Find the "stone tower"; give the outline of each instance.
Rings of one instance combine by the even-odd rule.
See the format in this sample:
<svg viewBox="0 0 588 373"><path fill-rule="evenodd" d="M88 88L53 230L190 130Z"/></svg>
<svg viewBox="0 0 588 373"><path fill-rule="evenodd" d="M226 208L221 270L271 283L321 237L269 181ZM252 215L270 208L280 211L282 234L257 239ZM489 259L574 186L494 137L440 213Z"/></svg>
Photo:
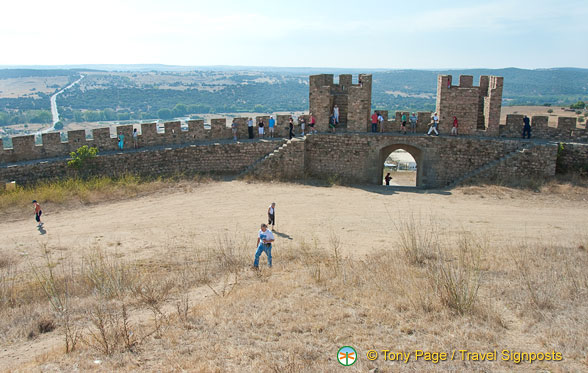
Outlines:
<svg viewBox="0 0 588 373"><path fill-rule="evenodd" d="M459 85L453 85L452 75L438 75L436 110L440 119L440 133L450 133L454 115L459 119L459 134L483 134L489 136L498 136L501 108L503 84L503 77L491 76L481 76L479 87L473 86L473 77L468 75L460 75Z"/></svg>
<svg viewBox="0 0 588 373"><path fill-rule="evenodd" d="M358 80L358 84L352 84L352 75L348 74L343 74L339 76L339 83L334 85L333 74L310 75L309 98L309 109L316 119L316 129L320 131L327 131L329 119L336 104L339 108L340 116L340 127L350 131L360 131L364 132L368 128L371 106L372 75L368 74L360 74Z"/></svg>

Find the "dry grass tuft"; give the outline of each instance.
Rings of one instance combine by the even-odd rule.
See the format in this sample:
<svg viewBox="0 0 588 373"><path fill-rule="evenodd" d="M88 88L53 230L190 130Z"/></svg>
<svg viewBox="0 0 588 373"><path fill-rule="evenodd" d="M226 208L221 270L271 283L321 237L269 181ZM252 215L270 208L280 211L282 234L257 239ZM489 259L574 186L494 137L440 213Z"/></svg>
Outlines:
<svg viewBox="0 0 588 373"><path fill-rule="evenodd" d="M396 350L466 348L472 351L499 348L515 348L532 351L557 349L565 355L566 365L541 364L541 369L553 370L562 369L581 370L585 359L583 341L588 337L585 300L588 295L588 252L577 247L543 246L493 247L488 240L462 233L440 239L440 228L431 228L425 238L418 219L399 227L405 236L395 247L363 257L346 257L341 250L344 243L332 230L323 245L312 235L306 242L275 247L273 269L248 270L253 254L244 241L229 235L213 237L208 247L199 248L188 240L173 240L163 250L173 254L183 248L183 254L127 263L93 245L79 263L67 259L55 260L50 253L44 253L45 265L31 269L37 276L37 288L45 294L45 301L36 300L40 306L54 305L52 315L31 312L20 322L26 333L35 330L31 338L42 339L40 325L46 320L53 321L57 333L67 336L65 342L76 347L75 352L56 358L46 358L63 370L96 368L90 363L99 356L103 370L161 370L216 371L297 372L332 371L339 368L333 356L339 347L352 344L362 356L369 348L389 348L392 339ZM401 367L390 362L369 362L362 357L353 368L360 371L395 369ZM3 306L0 316L5 316L32 299L19 297L17 291L14 303ZM517 367L498 360L482 367L491 370L511 370ZM459 370L464 368L463 362L445 362L442 369ZM440 366L423 364L411 367L420 371L438 370Z"/></svg>

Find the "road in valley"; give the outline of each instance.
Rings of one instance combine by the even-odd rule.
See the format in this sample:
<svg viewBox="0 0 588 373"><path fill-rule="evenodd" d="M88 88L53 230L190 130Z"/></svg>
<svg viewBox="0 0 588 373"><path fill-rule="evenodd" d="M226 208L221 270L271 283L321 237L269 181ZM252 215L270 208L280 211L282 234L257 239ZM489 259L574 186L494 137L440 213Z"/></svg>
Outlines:
<svg viewBox="0 0 588 373"><path fill-rule="evenodd" d="M55 130L54 125L59 122L59 115L56 102L57 96L79 83L86 75L81 75L80 78L61 90L52 95L50 100L51 104L52 122L52 126L48 128L37 131L36 135L49 132Z"/></svg>

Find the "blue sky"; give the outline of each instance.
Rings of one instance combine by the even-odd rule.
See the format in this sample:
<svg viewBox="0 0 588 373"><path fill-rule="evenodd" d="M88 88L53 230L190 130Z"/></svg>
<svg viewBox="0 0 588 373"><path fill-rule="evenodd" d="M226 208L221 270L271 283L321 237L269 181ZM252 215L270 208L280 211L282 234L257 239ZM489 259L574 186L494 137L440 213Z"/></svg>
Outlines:
<svg viewBox="0 0 588 373"><path fill-rule="evenodd" d="M317 0L263 1L111 0L89 1L54 0L6 1L2 6L3 19L0 23L0 65L93 64L127 64L156 63L178 65L227 65L366 68L430 68L517 67L524 68L581 67L588 68L588 4L584 1L502 1L370 1L325 1Z"/></svg>

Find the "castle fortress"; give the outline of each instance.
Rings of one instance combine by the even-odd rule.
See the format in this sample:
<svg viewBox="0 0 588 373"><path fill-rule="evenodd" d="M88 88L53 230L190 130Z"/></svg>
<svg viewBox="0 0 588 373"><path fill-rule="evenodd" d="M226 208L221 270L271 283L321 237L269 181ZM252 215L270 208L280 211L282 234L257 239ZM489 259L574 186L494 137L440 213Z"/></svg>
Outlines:
<svg viewBox="0 0 588 373"><path fill-rule="evenodd" d="M440 117L439 133L449 135L454 115L459 119L459 137L441 136L435 139L424 136L431 122L431 112L418 112L417 134L399 135L401 116L409 112L397 112L390 118L388 111L379 110L385 120L380 133L370 133L372 75L360 74L354 82L352 75L340 75L336 84L332 74L310 75L309 94L309 111L316 117L318 134L286 142L289 115L276 115L276 140L247 140L247 118L237 118L239 142L233 142L230 125L225 118L211 119L209 127L201 120L189 120L185 129L180 122L165 122L163 133L158 132L156 123L141 124L138 139L140 150L133 150L132 125L118 126L115 134L108 128L94 129L87 134L85 130L69 131L65 143L58 132L42 134L42 145L37 145L33 135L12 137L12 148L4 148L0 140L0 181L34 182L38 180L65 177L71 174L65 165L69 153L84 145L95 146L100 150L96 169L99 174L117 175L126 172L153 175L162 175L180 172L212 172L242 174L247 172L289 179L310 176L336 175L349 182L380 184L383 162L394 149L406 149L418 164L417 187L442 187L473 179L495 178L509 176L551 176L555 174L556 163L573 168L586 167L588 156L588 131L577 126L575 118L559 117L558 127L548 127L546 116L532 116L533 140L521 140L523 115L508 115L505 123L499 124L502 97L503 77L481 76L479 86L473 86L473 76L461 76L456 86L450 75L439 75L437 83L437 111ZM328 121L336 104L339 108L340 122L336 134L328 134ZM125 151L118 151L116 134L125 135ZM255 126L261 118L267 127L270 116L253 117ZM566 143L562 153L554 141Z"/></svg>

